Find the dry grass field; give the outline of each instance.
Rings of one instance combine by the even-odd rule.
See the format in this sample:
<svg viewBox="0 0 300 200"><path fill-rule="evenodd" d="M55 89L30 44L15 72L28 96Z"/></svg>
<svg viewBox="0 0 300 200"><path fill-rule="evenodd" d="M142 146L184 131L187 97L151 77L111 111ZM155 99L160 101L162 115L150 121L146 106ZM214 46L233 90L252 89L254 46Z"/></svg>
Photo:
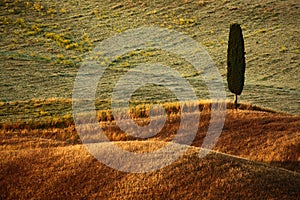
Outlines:
<svg viewBox="0 0 300 200"><path fill-rule="evenodd" d="M210 117L209 109L204 109L201 114L198 133L192 145L183 156L170 165L155 172L141 173L131 173L121 172L108 167L94 158L80 142L79 138L66 140L77 134L73 125L61 128L45 129L20 129L16 128L2 130L0 147L1 151L0 192L2 199L29 198L47 199L60 198L85 199L190 199L293 199L299 198L300 170L300 117L272 112L246 109L234 110L228 109L224 128L216 146L213 151L203 158L198 157L203 138L206 133ZM172 138L180 121L179 115L173 115L168 121L162 131L155 136L144 140L129 137L120 131L113 121L102 122L101 125L107 136L120 147L128 151L139 152L151 152L167 144ZM101 152L101 145L105 149L105 144L100 144L98 147Z"/></svg>
<svg viewBox="0 0 300 200"><path fill-rule="evenodd" d="M94 158L80 145L61 147L41 148L13 151L1 151L1 158L1 198L6 199L56 199L60 198L83 199L177 199L288 199L297 199L299 195L299 187L300 177L298 173L247 160L213 152L203 159L199 159L198 154L199 148L192 148L178 160L165 168L152 173L133 174L114 170L100 163ZM133 147L140 142L122 142L121 146ZM148 141L148 147L157 146L157 142Z"/></svg>
<svg viewBox="0 0 300 200"><path fill-rule="evenodd" d="M0 0L0 199L228 199L300 199L300 159L299 58L299 3L293 0L240 1L218 0L144 0L105 0L101 1L93 0ZM144 139L134 137L125 133L117 126L109 108L111 102L110 95L119 77L140 63L149 62L164 64L179 72L191 85L199 98L199 107L201 111L197 134L188 150L181 157L171 164L156 171L144 173L127 173L110 168L97 160L84 146L74 124L72 109L72 91L77 72L85 58L94 48L97 43L124 31L143 26L151 26L172 29L187 35L204 46L214 61L225 83L226 71L226 55L229 24L235 22L240 23L243 30L246 50L246 80L239 110L234 110L232 103L228 102L224 127L216 145L206 157L199 158L199 152L210 123L218 123L220 119L211 122L211 105L208 100L208 91L199 73L183 60L163 51L150 49L133 51L119 57L111 64L98 84L95 105L100 126L109 140L122 149L135 153L152 152L172 142L180 124L180 109L174 97L166 91L154 87L137 90L131 102L131 115L139 125L148 124L149 107L151 103L161 102L166 109L167 120L162 130L152 137ZM106 143L96 144L100 153L106 152ZM233 95L226 91L229 99Z"/></svg>

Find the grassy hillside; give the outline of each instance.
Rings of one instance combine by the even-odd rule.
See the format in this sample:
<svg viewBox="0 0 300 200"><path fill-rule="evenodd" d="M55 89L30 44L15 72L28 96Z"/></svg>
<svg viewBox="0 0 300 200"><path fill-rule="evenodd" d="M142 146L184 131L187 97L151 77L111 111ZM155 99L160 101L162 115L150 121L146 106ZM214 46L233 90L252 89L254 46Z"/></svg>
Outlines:
<svg viewBox="0 0 300 200"><path fill-rule="evenodd" d="M223 131L213 152L203 159L198 158L198 154L209 123L209 111L203 110L198 133L190 150L180 159L168 166L156 172L136 174L126 173L114 170L97 161L82 145L73 143L80 143L77 134L73 125L63 128L33 129L8 129L1 131L0 155L1 165L0 175L1 197L10 199L19 198L60 198L69 196L73 198L128 199L175 198L189 199L194 198L216 199L220 198L224 199L261 199L297 199L300 193L298 186L300 184L299 145L300 138L299 129L300 121L299 117L263 111L247 110L227 110L227 115ZM152 138L141 141L123 134L114 123L109 121L101 123L106 135L120 147L129 151L150 152L160 148L172 139L179 122L179 116L173 115L162 131Z"/></svg>
<svg viewBox="0 0 300 200"><path fill-rule="evenodd" d="M300 199L300 160L299 73L299 5L293 0L282 1L272 0L261 1L195 0L116 1L78 0L64 1L50 0L2 0L0 4L0 181L0 199L194 199ZM226 120L218 142L211 153L203 159L198 158L198 154L210 122L210 106L207 88L200 75L184 60L161 50L136 50L117 58L109 67L98 85L95 104L99 123L108 138L120 147L133 152L150 152L160 148L172 140L180 124L180 108L176 102L175 96L168 91L158 87L141 88L133 95L131 103L131 114L139 125L148 124L149 103L161 102L168 112L167 122L161 131L151 138L142 139L127 135L117 126L109 109L111 93L119 77L140 63L152 62L164 64L179 72L194 88L199 98L199 106L201 113L198 131L190 149L181 157L169 166L154 172L136 174L117 171L99 162L85 149L75 128L72 113L72 95L73 85L77 72L85 58L99 42L126 30L143 26L153 26L173 29L188 35L205 47L212 57L225 81L226 73L226 55L229 24L234 22L241 23L245 40L247 68L245 88L241 97L243 101L238 110L232 110L232 103L227 103Z"/></svg>
<svg viewBox="0 0 300 200"><path fill-rule="evenodd" d="M153 26L173 29L188 35L205 47L215 62L225 80L226 70L226 54L229 24L235 22L241 23L245 40L246 56L247 65L246 70L246 83L242 98L258 105L292 113L299 114L299 54L299 21L298 14L299 5L294 1L284 1L268 0L263 2L257 1L223 1L205 0L201 1L183 0L174 2L169 0L145 1L93 1L78 0L66 1L46 0L36 1L14 0L5 0L0 3L0 36L1 40L0 53L1 68L0 81L1 92L0 101L11 101L56 98L71 98L73 86L76 75L81 63L91 50L101 41L126 30L144 26ZM112 64L105 77L99 84L98 98L109 101L109 94L117 77L116 73L125 72L138 63L150 61L163 63L179 71L190 83L195 89L199 98L207 99L207 91L198 74L191 70L187 63L182 60L164 52L150 50L148 51L135 51L122 57ZM152 96L156 89L141 93L137 95L141 97Z"/></svg>
<svg viewBox="0 0 300 200"><path fill-rule="evenodd" d="M52 148L40 148L17 151L1 151L1 157L1 191L1 197L5 199L20 198L74 198L129 199L175 199L193 199L197 198L214 199L297 199L299 195L300 174L280 169L234 157L213 152L203 159L198 158L199 148L192 148L181 158L169 166L153 173L132 174L116 171L98 162L80 145L66 147ZM118 144L128 150L133 149L148 147L147 152L162 144L155 142L147 142L149 145L140 145L140 142L123 142Z"/></svg>

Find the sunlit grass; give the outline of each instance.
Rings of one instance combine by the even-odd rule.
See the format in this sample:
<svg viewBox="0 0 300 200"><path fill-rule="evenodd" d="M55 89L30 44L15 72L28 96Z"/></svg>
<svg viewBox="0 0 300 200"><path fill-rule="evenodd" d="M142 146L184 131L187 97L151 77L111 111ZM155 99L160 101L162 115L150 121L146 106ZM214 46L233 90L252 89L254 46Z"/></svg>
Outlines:
<svg viewBox="0 0 300 200"><path fill-rule="evenodd" d="M13 135L23 137L33 137L49 138L72 143L81 143L78 133L75 127L72 110L72 101L69 99L54 99L22 101L8 102L9 103L1 102L0 105L0 110L4 117L1 117L0 128L1 135L11 136ZM203 122L198 122L205 127L204 121L209 119L212 102L201 100L197 102L186 102L182 104L178 102L169 102L161 104L166 112L167 121L163 130L157 134L158 138L164 138L168 140L172 139L178 127L176 124L180 123L180 119L182 112L182 108L186 111L191 110L188 108L198 106ZM121 141L134 140L139 139L126 134L116 126L114 117L110 109L102 109L96 111L96 116L100 126L110 141ZM129 110L124 109L134 122L141 126L149 124L149 113L150 109L153 104L136 102L130 106ZM267 111L271 113L271 111L247 104L239 104L239 110ZM81 122L87 124L92 119L90 114L89 113L81 115L80 120L85 120ZM232 102L226 102L227 110L233 110L234 107ZM97 141L97 137L89 136L88 141L95 142ZM158 114L155 109L153 113L157 117L161 117L159 112ZM99 107L106 102L100 101L96 101L96 104L100 104ZM217 104L221 105L220 102L216 102Z"/></svg>
<svg viewBox="0 0 300 200"><path fill-rule="evenodd" d="M246 88L242 97L247 102L247 93L256 97L266 95L258 88L266 83L282 88L287 93L297 92L297 69L299 50L295 17L298 11L294 1L271 1L267 3L247 1L188 0L176 1L163 0L153 1L114 1L82 0L56 1L2 0L0 4L1 43L0 55L4 70L1 69L0 132L0 186L0 199L60 199L64 198L117 199L121 198L138 199L298 199L299 165L299 117L278 113L246 103L239 104L239 110L234 110L232 102L226 102L227 107L225 124L214 152L204 159L198 158L200 147L210 124L211 101L187 102L185 106L198 105L201 112L198 132L189 151L170 166L156 172L139 174L123 173L112 169L98 162L84 147L76 129L73 118L71 93L75 76L85 57L90 54L95 44L126 30L144 26L154 26L172 29L188 35L204 46L212 57L220 71L221 75L225 75L227 38L229 24L236 20L242 23L242 28L245 33L247 60ZM161 132L151 138L143 139L131 136L118 128L111 110L108 94L119 77L138 64L148 62L165 64L176 70L194 86L196 91L204 85L193 85L202 72L197 72L187 67L187 63L173 55L156 49L141 50L137 49L125 55L120 55L111 63L99 88L104 88L103 96L97 96L95 103L97 120L107 138L121 148L135 153L156 151L173 139L179 126L182 106L169 96L161 101L133 97L127 112L138 125L148 125L150 107L156 103L160 104L166 109L167 117L166 125ZM291 98L287 98L280 104L289 107L288 111L296 113L297 102L292 105L287 103ZM149 92L140 93L140 97L150 97L155 88ZM97 136L88 138L92 142L97 142ZM109 64L109 59L103 59L103 64ZM96 60L103 55L95 55ZM48 98L53 96L62 98Z"/></svg>

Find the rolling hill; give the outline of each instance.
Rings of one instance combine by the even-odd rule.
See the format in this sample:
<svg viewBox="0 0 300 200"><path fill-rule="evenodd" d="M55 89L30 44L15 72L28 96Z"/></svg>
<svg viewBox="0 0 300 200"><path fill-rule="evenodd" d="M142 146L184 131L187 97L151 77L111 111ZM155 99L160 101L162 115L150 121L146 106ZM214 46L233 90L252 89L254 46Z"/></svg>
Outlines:
<svg viewBox="0 0 300 200"><path fill-rule="evenodd" d="M70 144L62 140L48 139L30 135L23 130L24 135L11 133L1 134L1 161L0 180L1 189L0 194L3 199L28 198L71 198L76 199L85 198L92 199L96 198L105 199L179 199L221 199L297 199L300 193L299 186L300 182L299 165L299 117L283 114L258 111L244 110L234 111L228 110L224 129L214 150L204 158L199 158L200 142L204 133L199 131L194 141L193 146L188 149L186 153L173 163L157 171L144 173L128 173L115 170L103 164L96 159L80 144ZM116 145L128 151L139 152L150 152L158 149L167 144L171 135L159 135L145 141L132 140L114 141ZM106 152L106 147L104 143L97 146L100 152ZM205 112L201 123L205 124ZM170 127L177 127L173 123ZM200 126L199 130L205 130Z"/></svg>
<svg viewBox="0 0 300 200"><path fill-rule="evenodd" d="M0 199L281 199L300 199L300 163L299 54L299 3L291 0L282 1L272 0L261 1L197 0L144 0L87 0L58 1L54 0L2 0L0 4L0 182ZM225 83L226 71L226 55L229 23L240 23L244 34L246 53L246 81L241 104L238 110L233 110L231 104L227 103L226 119L222 132L215 147L205 158L199 158L198 154L210 123L210 104L204 101L208 98L208 92L200 73L195 71L188 62L169 53L156 49L142 50L138 49L116 58L110 65L98 85L95 104L100 123L106 135L116 146L136 153L154 151L172 142L180 123L180 116L172 95L168 91L150 87L137 90L132 98L138 105L136 123L147 124L147 118L139 118L139 113L147 116L145 104L157 101L156 97L167 96L161 101L175 110L168 118L162 130L153 137L142 139L129 136L119 129L109 111L110 95L115 84L121 76L140 63L149 62L164 64L179 72L192 85L200 100L201 114L197 134L190 148L175 162L157 171L142 173L127 173L110 168L100 162L87 151L79 137L73 121L72 110L72 92L77 73L85 59L101 41L128 30L145 26L158 27L176 30L190 37L205 48L214 61ZM97 144L99 154L107 153L106 143ZM232 94L227 91L228 98L232 98Z"/></svg>
<svg viewBox="0 0 300 200"><path fill-rule="evenodd" d="M39 198L43 199L66 198L79 199L83 198L92 199L96 198L103 199L179 199L258 199L297 199L299 195L300 174L298 173L277 168L224 154L213 152L203 159L198 158L199 148L192 148L178 160L165 168L155 172L136 174L121 172L110 168L100 163L94 158L80 145L66 147L50 148L43 148L14 151L1 151L1 195L2 199L29 198ZM131 148L136 146L138 142L123 142L119 145ZM149 146L156 146L158 142L147 142Z"/></svg>

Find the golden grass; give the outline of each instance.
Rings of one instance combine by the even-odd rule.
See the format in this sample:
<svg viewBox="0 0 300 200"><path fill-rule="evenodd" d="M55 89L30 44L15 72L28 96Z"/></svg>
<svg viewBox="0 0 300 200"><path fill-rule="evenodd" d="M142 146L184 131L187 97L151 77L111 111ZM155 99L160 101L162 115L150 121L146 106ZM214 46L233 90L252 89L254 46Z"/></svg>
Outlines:
<svg viewBox="0 0 300 200"><path fill-rule="evenodd" d="M83 147L73 123L70 99L16 101L5 103L0 101L0 199L166 199L299 199L300 172L299 159L299 137L300 117L276 113L243 103L238 111L230 110L232 104L228 103L227 115L223 132L214 150L228 154L212 153L204 159L199 159L197 154L207 130L210 118L210 102L203 102L199 106L202 111L198 132L191 149L181 158L169 166L156 172L140 174L133 174L118 172L98 162ZM146 25L168 27L189 35L205 45L216 61L219 69L223 69L227 35L225 31L232 20L241 19L250 51L247 52L249 65L261 67L259 72L256 67L249 67L249 82L266 85L273 82L273 86L297 90L297 55L300 49L295 45L296 21L291 20L297 16L298 11L294 1L279 2L271 1L273 6L247 1L175 1L86 1L43 1L35 2L20 0L1 1L2 44L0 55L5 66L16 73L6 73L10 70L2 71L4 79L2 90L4 99L31 98L32 90L27 88L32 72L42 66L47 66L41 69L43 80L49 75L49 71L43 69L53 69L51 76L58 77L76 70L86 53L92 49L93 42L100 41L127 29ZM121 147L131 151L152 151L164 145L173 138L180 123L178 105L166 104L168 115L167 123L161 132L146 141L140 141L123 133L116 125L110 112L101 107L98 116L100 124L108 138ZM138 108L132 108L131 114L136 121L146 122L148 116L146 104ZM58 79L63 82L56 92L37 86L38 93L44 90L52 96L57 96L62 91L70 91L72 87L65 86L65 79ZM181 63L164 55L153 60L165 60L182 68ZM6 81L11 82L23 90L14 92L7 86ZM274 69L280 66L287 66L279 76L273 76ZM28 72L21 75L25 79L7 79L23 72L19 67ZM120 61L120 67L128 67L131 63L125 59ZM153 56L153 52L141 52L146 59ZM296 113L297 104L293 104L288 111ZM239 156L247 159L237 158L226 154ZM59 76L55 71L65 71ZM131 58L142 56L130 54ZM295 102L295 96L291 99Z"/></svg>
<svg viewBox="0 0 300 200"><path fill-rule="evenodd" d="M299 194L298 188L300 177L298 173L292 172L230 156L213 152L203 159L198 158L199 147L191 147L181 158L172 164L156 172L136 174L117 171L102 164L90 155L82 145L73 145L65 147L40 148L17 150L9 150L1 151L0 157L1 163L0 196L5 199L26 198L39 198L43 199L54 198L79 198L99 199L203 199L297 199ZM138 150L146 151L155 150L161 143L151 141L145 142L144 148L140 146L140 142L132 141L128 142L118 142L121 147L132 149L139 145Z"/></svg>
<svg viewBox="0 0 300 200"><path fill-rule="evenodd" d="M0 105L0 108L4 115L8 115L7 119L3 119L0 123L0 137L5 138L9 138L13 136L24 137L35 137L40 138L53 139L67 142L71 144L81 143L78 135L76 131L71 110L71 99L53 99L37 100L34 99L29 101L19 101L4 103L3 101ZM116 125L111 110L99 110L97 113L97 117L101 127L104 131L109 139L115 141L135 140L137 139L122 132ZM165 109L167 114L167 124L161 132L156 135L161 139L161 135L174 135L179 126L181 111L182 108L178 102L170 102L162 104ZM152 104L139 104L136 102L137 106L132 106L128 112L135 122L140 125L147 124L149 121L149 111ZM208 122L212 102L202 100L197 102L186 102L183 106L188 110L189 106L199 106L199 110L202 112L201 117L202 119L200 125ZM269 110L260 108L249 104L239 104L239 110L252 110L274 112ZM228 110L233 109L234 105L230 102L226 102L226 106ZM14 114L12 112L16 112L16 119L10 117ZM174 137L170 136L169 138L165 137L163 139L169 140ZM18 119L18 112L23 115Z"/></svg>
<svg viewBox="0 0 300 200"><path fill-rule="evenodd" d="M25 129L51 128L56 127L61 128L70 126L73 122L72 111L72 99L60 98L50 98L46 99L35 99L23 101L0 102L0 112L2 113L0 117L0 128L5 129ZM135 101L130 108L129 113L132 118L136 119L149 117L149 111L151 106L156 102L150 103ZM109 105L109 101L105 100L106 101L95 100L95 106L99 107L97 113L97 117L99 121L113 121L114 119L111 110L106 109ZM168 115L175 115L180 114L181 107L179 102L171 102L163 103L157 102L164 107ZM208 100L200 100L197 102L184 102L184 107L194 106L198 104L200 111L207 111L211 109L212 102ZM241 110L250 110L274 112L274 111L245 103L241 103L238 108ZM226 102L227 109L233 109L234 107L233 102Z"/></svg>
<svg viewBox="0 0 300 200"><path fill-rule="evenodd" d="M29 126L25 128L19 125L3 126L0 132L0 187L0 195L2 199L29 198L60 198L139 199L221 199L278 199L297 199L299 195L298 185L300 184L300 164L299 137L300 117L279 113L263 111L258 108L242 104L238 110L234 110L231 103L227 103L226 118L224 128L213 153L202 159L197 156L210 121L210 102L202 103L201 118L197 134L191 147L185 155L170 165L156 172L137 174L126 173L114 170L97 161L82 145L73 123L56 126ZM114 120L100 121L100 125L109 140L114 141L115 145L132 152L149 152L159 149L173 139L180 124L180 113L176 103L169 104L169 112L166 124L160 133L151 138L145 139L139 139L124 133L117 127ZM148 120L147 115L143 115L144 118L135 118L143 122ZM140 113L136 110L135 114ZM101 147L100 143L97 147Z"/></svg>
<svg viewBox="0 0 300 200"><path fill-rule="evenodd" d="M231 109L234 105L231 103L227 103L227 115L222 133L216 146L215 150L257 161L265 162L277 166L283 167L291 170L300 171L300 158L299 147L300 135L299 131L300 117L270 112L263 112L263 109L244 104L240 104L240 109L236 111ZM6 124L4 122L0 131L1 145L1 149L9 148L14 149L23 148L27 148L28 144L20 139L19 143L14 143L20 138L38 138L59 141L57 145L62 146L73 144L82 144L75 127L72 118L62 117L50 123L46 120L35 123ZM110 141L148 140L163 141L171 141L175 135L180 124L180 108L177 103L170 103L165 105L168 114L167 121L163 129L152 138L144 139L136 138L125 133L118 127L112 117L99 118L100 126ZM194 140L192 145L200 147L205 136L210 122L210 102L200 102L199 105L201 112L198 132ZM138 124L147 124L148 118L145 109L148 105L138 107L142 110L135 109L132 116ZM100 111L97 113L109 113L109 111ZM91 141L97 141L91 137Z"/></svg>

